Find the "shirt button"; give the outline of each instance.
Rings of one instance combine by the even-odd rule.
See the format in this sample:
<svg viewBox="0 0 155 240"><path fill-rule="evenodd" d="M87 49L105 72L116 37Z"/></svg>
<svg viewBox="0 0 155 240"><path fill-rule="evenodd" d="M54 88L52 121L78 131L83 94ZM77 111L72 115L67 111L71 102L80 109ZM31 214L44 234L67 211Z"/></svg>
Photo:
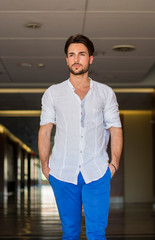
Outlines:
<svg viewBox="0 0 155 240"><path fill-rule="evenodd" d="M82 153L82 151L79 152Z"/></svg>
<svg viewBox="0 0 155 240"><path fill-rule="evenodd" d="M79 165L79 168L81 168L81 165Z"/></svg>

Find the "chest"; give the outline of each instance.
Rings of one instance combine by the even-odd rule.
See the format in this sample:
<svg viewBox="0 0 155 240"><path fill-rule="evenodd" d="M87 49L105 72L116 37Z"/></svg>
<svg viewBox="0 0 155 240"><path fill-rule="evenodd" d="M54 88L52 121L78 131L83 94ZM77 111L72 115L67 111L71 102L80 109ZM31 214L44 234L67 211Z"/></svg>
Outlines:
<svg viewBox="0 0 155 240"><path fill-rule="evenodd" d="M55 106L57 122L59 118L62 122L62 120L66 122L70 121L70 124L73 124L74 120L78 122L80 118L81 120L81 113L83 109L84 111L85 120L91 121L92 120L96 121L96 119L104 117L103 116L103 111L105 103L104 99L101 96L98 92L89 90L89 88L84 90L78 89L74 90L74 94L73 92L68 90L66 95L66 92L59 94L60 95L53 99L55 99ZM86 95L87 95L87 97L83 103L81 102ZM78 101L80 97L81 101ZM76 94L77 95L79 96L77 98Z"/></svg>
<svg viewBox="0 0 155 240"><path fill-rule="evenodd" d="M80 98L82 100L83 100L85 96L86 96L89 91L90 87L83 89L76 89L75 92Z"/></svg>

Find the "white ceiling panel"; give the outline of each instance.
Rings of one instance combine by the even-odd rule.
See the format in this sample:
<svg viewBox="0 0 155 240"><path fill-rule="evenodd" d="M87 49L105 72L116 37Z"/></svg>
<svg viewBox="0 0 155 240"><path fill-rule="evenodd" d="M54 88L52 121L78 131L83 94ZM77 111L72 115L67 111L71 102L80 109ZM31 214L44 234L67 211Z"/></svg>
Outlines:
<svg viewBox="0 0 155 240"><path fill-rule="evenodd" d="M79 1L71 0L61 0L63 1L57 0L25 0L27 1L21 0L0 0L0 10L3 11L44 11L84 11L85 9L86 0L77 0Z"/></svg>
<svg viewBox="0 0 155 240"><path fill-rule="evenodd" d="M66 39L26 39L20 39L8 40L10 39L4 40L0 40L0 53L2 57L7 56L18 56L23 57L28 56L29 58L32 57L46 57L44 56L51 57L57 57L55 58L62 56L64 59L65 57L64 50L64 46Z"/></svg>
<svg viewBox="0 0 155 240"><path fill-rule="evenodd" d="M0 83L6 83L10 82L10 80L5 68L4 67L0 61Z"/></svg>
<svg viewBox="0 0 155 240"><path fill-rule="evenodd" d="M60 59L62 58L56 59L51 58L47 59L41 59L41 62L37 57L36 59L22 58L14 58L8 59L10 58L4 58L3 61L5 65L9 72L13 82L21 83L41 83L39 82L47 83L45 82L54 83L59 82L64 80L69 77L67 76L69 75L68 70L65 59ZM27 62L31 64L32 64L32 68L25 67L21 67L18 65L22 62L24 63ZM44 68L39 68L37 64L42 63L46 64Z"/></svg>
<svg viewBox="0 0 155 240"><path fill-rule="evenodd" d="M89 0L88 3L87 10L90 11L155 11L155 1L153 0L107 0Z"/></svg>
<svg viewBox="0 0 155 240"><path fill-rule="evenodd" d="M0 73L0 84L3 83L3 84L7 83L11 83L11 81L7 74L5 73Z"/></svg>
<svg viewBox="0 0 155 240"><path fill-rule="evenodd" d="M4 67L1 62L0 63L0 72L2 73L6 72L5 71Z"/></svg>
<svg viewBox="0 0 155 240"><path fill-rule="evenodd" d="M62 39L16 39L12 40L6 39L8 40L1 39L0 42L0 52L1 56L29 56L35 57L33 56L43 57L47 56L48 57L61 57L59 56L65 57L64 52L64 46L66 39L66 38ZM155 55L155 39L130 39L132 40L126 39L95 39L91 38L94 43L95 49L95 53L99 56L105 55L106 56L110 56L131 57L137 56L146 57L154 57ZM112 47L116 45L121 45L119 44L128 45L133 45L137 48L136 49L135 51L127 52L120 52L114 51L113 52Z"/></svg>
<svg viewBox="0 0 155 240"><path fill-rule="evenodd" d="M95 46L95 53L99 56L105 55L106 56L111 56L130 57L138 56L141 57L154 57L155 55L155 39L94 39L92 38L93 41ZM135 46L136 49L134 51L128 52L120 52L112 50L112 47L118 45L131 45Z"/></svg>
<svg viewBox="0 0 155 240"><path fill-rule="evenodd" d="M119 72L111 71L107 72L109 71L102 71L95 73L91 73L90 76L97 81L110 85L121 83L121 84L125 84L129 83L130 84L137 83L141 81L142 81L143 77L145 73L146 72L130 72L132 71L126 72Z"/></svg>
<svg viewBox="0 0 155 240"><path fill-rule="evenodd" d="M108 38L112 37L117 38L125 38L125 37L129 38L136 37L134 38L142 37L151 38L155 37L154 23L155 21L155 14L153 13L117 13L97 12L88 12L86 16L86 21L85 25L84 34L89 36L90 37L104 37Z"/></svg>
<svg viewBox="0 0 155 240"><path fill-rule="evenodd" d="M109 71L107 72L119 71L123 72L125 71L130 72L128 71L135 72L141 71L146 72L151 68L151 67L154 63L154 59L150 58L147 59L147 62L145 59L141 58L118 58L120 57L98 58L96 57L91 67L91 71L99 72L102 71Z"/></svg>
<svg viewBox="0 0 155 240"><path fill-rule="evenodd" d="M68 78L69 74L66 63L64 58L50 58L46 59L42 58L41 59L31 58L4 58L3 61L10 75L13 82L16 83L28 84L29 83L33 84L41 83L45 85L63 81ZM95 57L93 63L90 68L91 76L96 80L101 82L120 83L125 83L129 82L130 83L139 82L142 78L146 72L148 72L153 63L152 59L148 59L146 62L145 59L130 58L116 58L118 57L112 58L101 58ZM32 64L32 68L22 67L18 66L20 62ZM45 64L45 68L38 68L39 63Z"/></svg>
<svg viewBox="0 0 155 240"><path fill-rule="evenodd" d="M2 13L1 11L0 16L0 38L13 38L26 37L24 38L31 37L35 38L38 37L45 37L43 38L50 37L67 37L73 34L78 33L82 31L84 15L84 12L55 12L27 13L14 12L10 13ZM42 27L39 29L29 29L24 26L30 23L40 23Z"/></svg>

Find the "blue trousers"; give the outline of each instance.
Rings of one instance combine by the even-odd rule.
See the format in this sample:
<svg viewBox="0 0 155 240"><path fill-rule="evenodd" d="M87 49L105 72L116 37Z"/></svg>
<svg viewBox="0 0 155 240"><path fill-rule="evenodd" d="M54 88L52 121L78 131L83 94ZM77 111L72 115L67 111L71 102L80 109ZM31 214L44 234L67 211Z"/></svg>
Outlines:
<svg viewBox="0 0 155 240"><path fill-rule="evenodd" d="M86 234L88 240L106 240L105 234L105 230L107 226L108 222L109 207L110 193L110 187L111 173L109 167L103 177L96 181L86 184L83 178L81 173L79 173L78 180L78 185L73 184L61 181L57 179L50 175L49 178L49 182L53 189L58 209L60 218L62 225L63 234L62 239L65 240L80 240L81 225L82 209L82 204L83 206L85 216Z"/></svg>

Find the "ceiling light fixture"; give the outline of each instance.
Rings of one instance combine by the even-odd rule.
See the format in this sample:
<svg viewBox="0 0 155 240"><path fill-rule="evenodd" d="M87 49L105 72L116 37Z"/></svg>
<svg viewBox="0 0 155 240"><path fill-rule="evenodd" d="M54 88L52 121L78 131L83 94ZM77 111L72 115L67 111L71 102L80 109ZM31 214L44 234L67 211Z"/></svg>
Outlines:
<svg viewBox="0 0 155 240"><path fill-rule="evenodd" d="M132 51L136 49L135 46L131 45L115 45L117 46L113 46L112 49L112 50L122 52L127 52Z"/></svg>
<svg viewBox="0 0 155 240"><path fill-rule="evenodd" d="M140 115L144 114L144 115L148 114L152 115L152 112L154 111L148 110L120 110L119 113L123 115Z"/></svg>
<svg viewBox="0 0 155 240"><path fill-rule="evenodd" d="M34 154L34 151L31 149L18 138L14 135L6 128L2 125L0 123L0 133L7 135L8 138L12 140L12 141L17 143L24 149L29 153Z"/></svg>
<svg viewBox="0 0 155 240"><path fill-rule="evenodd" d="M43 63L39 63L38 66L40 68L44 68L45 66L45 64Z"/></svg>
<svg viewBox="0 0 155 240"><path fill-rule="evenodd" d="M12 94L23 93L44 93L46 89L47 88L0 88L0 94L4 94L8 93Z"/></svg>
<svg viewBox="0 0 155 240"><path fill-rule="evenodd" d="M3 117L39 117L41 112L40 110L0 110L0 116Z"/></svg>
<svg viewBox="0 0 155 240"><path fill-rule="evenodd" d="M154 93L154 89L152 88L113 88L114 92L117 93Z"/></svg>
<svg viewBox="0 0 155 240"><path fill-rule="evenodd" d="M12 94L23 93L37 93L35 94L44 93L46 89L47 88L0 88L0 94L4 94L8 93ZM114 92L117 93L154 93L154 88L113 88Z"/></svg>
<svg viewBox="0 0 155 240"><path fill-rule="evenodd" d="M25 62L21 62L21 63L16 64L21 67L30 68L32 68L32 64L30 63Z"/></svg>
<svg viewBox="0 0 155 240"><path fill-rule="evenodd" d="M29 23L25 26L28 28L33 29L37 29L41 28L41 24L37 23Z"/></svg>

